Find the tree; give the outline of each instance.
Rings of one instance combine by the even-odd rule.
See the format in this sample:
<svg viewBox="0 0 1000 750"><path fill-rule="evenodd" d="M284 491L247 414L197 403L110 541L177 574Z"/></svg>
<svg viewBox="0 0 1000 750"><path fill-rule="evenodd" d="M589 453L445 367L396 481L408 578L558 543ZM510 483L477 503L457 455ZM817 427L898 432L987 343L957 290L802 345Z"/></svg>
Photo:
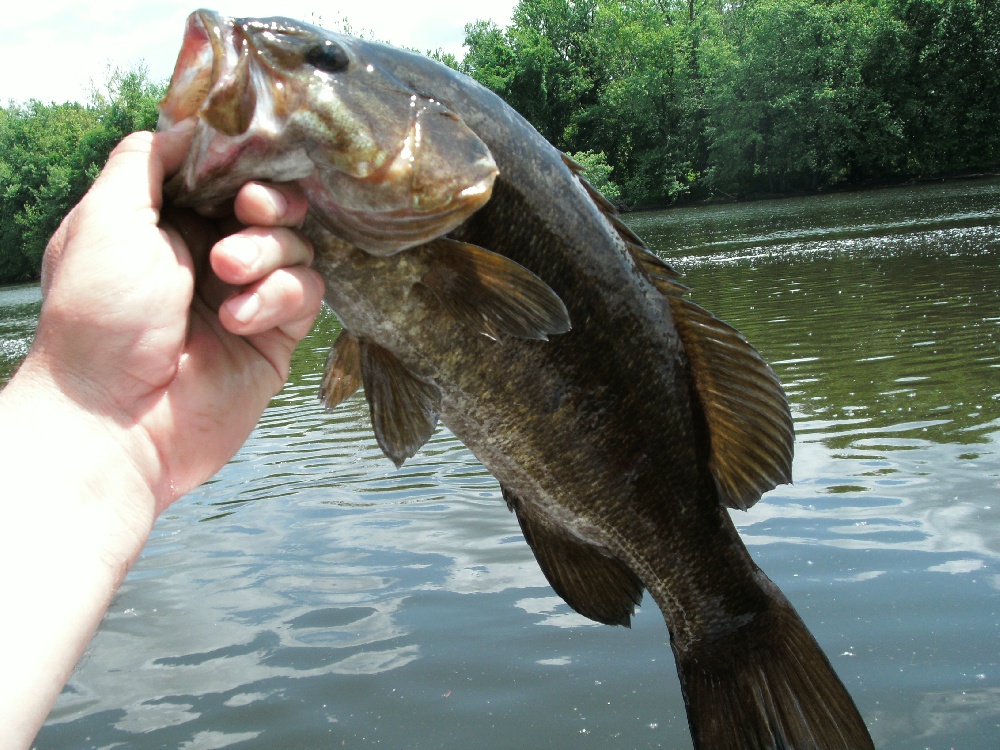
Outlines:
<svg viewBox="0 0 1000 750"><path fill-rule="evenodd" d="M596 100L596 91L605 72L593 64L594 52L592 38L597 0L521 0L514 10L512 24L504 32L488 21L466 25L466 45L469 51L463 64L463 71L497 93L534 125L550 142L565 151L575 146L572 125L575 112Z"/></svg>
<svg viewBox="0 0 1000 750"><path fill-rule="evenodd" d="M95 92L90 104L46 104L33 100L25 105L9 105L0 118L0 282L24 281L38 277L46 244L68 211L89 188L113 147L127 134L136 130L154 128L156 121L156 103L162 95L165 86L150 83L143 67L126 72L112 71L103 92Z"/></svg>
<svg viewBox="0 0 1000 750"><path fill-rule="evenodd" d="M568 154L570 158L582 167L584 176L596 190L613 203L619 202L621 195L621 189L611 178L613 169L607 162L605 154L601 152L586 151Z"/></svg>
<svg viewBox="0 0 1000 750"><path fill-rule="evenodd" d="M900 113L906 145L904 167L908 173L927 174L995 166L1000 160L1000 80L995 73L1000 67L1000 4L995 0L889 0L891 7L904 26L899 45L899 74L887 93L891 106Z"/></svg>
<svg viewBox="0 0 1000 750"><path fill-rule="evenodd" d="M685 21L674 23L669 6L650 0L625 3L604 3L600 8L594 34L599 55L596 63L613 72L604 80L594 103L580 110L575 119L579 147L605 151L622 184L624 201L631 205L664 205L694 190L703 168L700 83L691 59L698 31Z"/></svg>
<svg viewBox="0 0 1000 750"><path fill-rule="evenodd" d="M780 192L808 190L888 169L887 156L900 150L899 121L882 99L883 92L866 79L866 61L886 36L884 10L846 0L821 4L805 0L763 0L736 11L731 35L715 42L706 55L711 72L708 98L711 181L718 189L739 192Z"/></svg>
<svg viewBox="0 0 1000 750"><path fill-rule="evenodd" d="M76 104L46 105L34 100L23 106L11 106L6 110L0 137L0 281L21 281L37 277L46 243L73 202L83 194L73 186L78 182L72 166L77 145L87 132L98 126L96 110Z"/></svg>
<svg viewBox="0 0 1000 750"><path fill-rule="evenodd" d="M604 152L621 186L624 202L633 205L660 205L713 192L739 196L818 190L832 185L993 167L1000 162L1000 34L1000 4L995 0L700 0L521 0L507 29L485 22L467 25L465 71L502 96L556 146L564 150Z"/></svg>

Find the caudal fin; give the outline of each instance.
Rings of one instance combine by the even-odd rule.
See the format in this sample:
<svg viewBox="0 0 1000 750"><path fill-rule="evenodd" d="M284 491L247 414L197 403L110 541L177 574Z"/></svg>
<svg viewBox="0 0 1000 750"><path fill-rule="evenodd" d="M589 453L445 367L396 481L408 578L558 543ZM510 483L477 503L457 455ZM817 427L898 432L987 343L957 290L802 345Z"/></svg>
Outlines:
<svg viewBox="0 0 1000 750"><path fill-rule="evenodd" d="M781 593L772 609L722 642L697 646L677 655L678 667L694 744L698 750L874 750L874 746L862 717L819 646Z"/></svg>

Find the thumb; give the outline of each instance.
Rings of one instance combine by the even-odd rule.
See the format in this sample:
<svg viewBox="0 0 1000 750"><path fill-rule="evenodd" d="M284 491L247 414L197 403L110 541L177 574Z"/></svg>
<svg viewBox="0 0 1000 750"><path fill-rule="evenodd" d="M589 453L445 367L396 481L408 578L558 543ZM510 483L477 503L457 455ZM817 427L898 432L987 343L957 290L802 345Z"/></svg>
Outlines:
<svg viewBox="0 0 1000 750"><path fill-rule="evenodd" d="M169 177L176 173L180 168L189 151L198 121L194 116L180 121L176 123L166 130L155 133L153 137L153 150L154 156L158 157L162 166L164 177Z"/></svg>
<svg viewBox="0 0 1000 750"><path fill-rule="evenodd" d="M125 137L112 151L107 163L92 188L94 192L100 191L109 203L123 209L133 209L151 208L158 211L163 205L162 189L165 179L179 169L188 152L197 122L192 118L179 123L169 130L156 133L145 131L135 132ZM136 188L145 182L149 188L144 191Z"/></svg>

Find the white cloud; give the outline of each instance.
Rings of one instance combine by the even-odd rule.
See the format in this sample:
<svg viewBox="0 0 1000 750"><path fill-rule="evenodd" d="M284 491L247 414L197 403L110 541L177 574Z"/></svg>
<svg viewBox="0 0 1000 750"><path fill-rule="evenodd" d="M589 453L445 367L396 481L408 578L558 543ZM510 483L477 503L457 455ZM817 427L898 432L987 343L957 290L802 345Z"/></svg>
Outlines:
<svg viewBox="0 0 1000 750"><path fill-rule="evenodd" d="M0 44L0 65L5 72L0 82L0 103L38 99L44 102L88 101L92 87L106 81L108 68L131 68L144 61L154 81L169 77L184 30L184 19L197 5L169 0L108 0L97 13L91 6L62 0L52 0L25 6L5 21L5 34ZM505 26L517 0L486 0L473 6L458 0L442 0L430 6L393 0L384 0L351 6L330 6L316 19L316 3L292 0L279 3L251 0L214 3L215 10L228 15L251 16L281 15L315 21L334 28L345 17L353 29L381 40L423 51L440 48L460 55L465 24L481 18L490 18Z"/></svg>

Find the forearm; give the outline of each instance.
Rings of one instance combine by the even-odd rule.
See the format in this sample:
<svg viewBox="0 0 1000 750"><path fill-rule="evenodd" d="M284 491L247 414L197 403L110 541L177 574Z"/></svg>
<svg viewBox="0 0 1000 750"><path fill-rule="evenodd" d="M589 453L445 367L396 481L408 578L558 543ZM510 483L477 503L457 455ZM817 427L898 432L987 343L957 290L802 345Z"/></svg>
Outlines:
<svg viewBox="0 0 1000 750"><path fill-rule="evenodd" d="M155 515L155 497L139 466L156 457L128 455L121 435L56 391L29 369L18 374L0 395L0 465L5 487L0 506L0 594L4 615L0 622L0 733L1 749L28 747L97 628L115 592L148 537Z"/></svg>

